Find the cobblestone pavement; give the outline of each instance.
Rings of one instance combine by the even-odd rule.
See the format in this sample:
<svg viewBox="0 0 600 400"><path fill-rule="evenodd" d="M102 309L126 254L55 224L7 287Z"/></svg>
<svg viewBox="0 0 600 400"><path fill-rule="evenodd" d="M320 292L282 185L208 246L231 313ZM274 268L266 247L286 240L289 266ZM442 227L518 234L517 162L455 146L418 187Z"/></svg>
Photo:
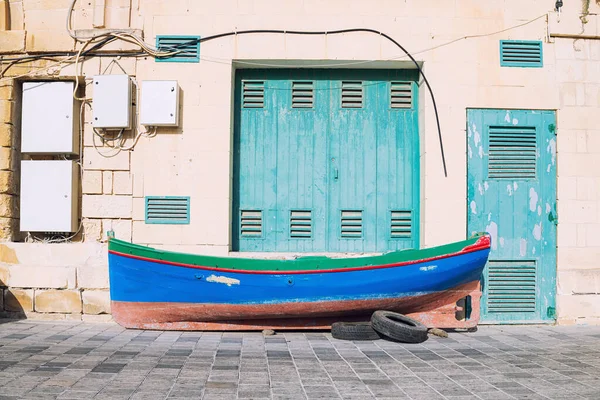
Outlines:
<svg viewBox="0 0 600 400"><path fill-rule="evenodd" d="M501 326L483 327L472 333L451 332L448 338L431 337L422 344L402 344L383 340L350 342L333 339L328 332L284 333L265 337L260 333L231 333L169 332L125 330L115 324L17 321L0 320L0 399L35 398L81 399L242 399L367 399L378 398L427 400L442 399L478 399L489 400L512 399L600 399L600 327Z"/></svg>

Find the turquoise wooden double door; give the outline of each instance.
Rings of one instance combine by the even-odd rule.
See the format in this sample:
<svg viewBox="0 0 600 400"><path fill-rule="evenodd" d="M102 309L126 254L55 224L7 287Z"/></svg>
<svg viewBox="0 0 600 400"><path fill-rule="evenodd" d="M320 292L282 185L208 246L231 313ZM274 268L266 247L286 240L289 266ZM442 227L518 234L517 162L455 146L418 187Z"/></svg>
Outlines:
<svg viewBox="0 0 600 400"><path fill-rule="evenodd" d="M491 323L553 322L555 318L556 256L556 124L554 111L487 109L472 109L467 111L468 161L468 232L487 231L492 235L492 247L482 282L481 321Z"/></svg>
<svg viewBox="0 0 600 400"><path fill-rule="evenodd" d="M384 251L418 247L419 195L419 169L416 71L386 70L281 69L277 70L238 70L235 79L233 214L232 244L235 251L343 252Z"/></svg>

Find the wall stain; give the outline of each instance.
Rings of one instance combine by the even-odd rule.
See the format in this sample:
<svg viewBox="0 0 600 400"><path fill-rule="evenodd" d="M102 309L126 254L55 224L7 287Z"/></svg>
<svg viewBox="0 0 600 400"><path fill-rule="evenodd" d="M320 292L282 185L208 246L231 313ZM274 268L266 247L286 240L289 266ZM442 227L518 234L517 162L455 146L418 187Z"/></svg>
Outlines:
<svg viewBox="0 0 600 400"><path fill-rule="evenodd" d="M16 253L14 249L8 247L8 246L0 244L0 262L2 263L15 264L19 264L19 261L16 255Z"/></svg>

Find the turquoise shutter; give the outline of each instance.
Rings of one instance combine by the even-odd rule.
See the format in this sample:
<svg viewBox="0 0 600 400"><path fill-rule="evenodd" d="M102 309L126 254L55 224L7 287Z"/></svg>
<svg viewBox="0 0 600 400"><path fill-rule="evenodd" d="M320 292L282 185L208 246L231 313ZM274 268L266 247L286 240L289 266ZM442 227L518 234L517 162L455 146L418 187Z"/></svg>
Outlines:
<svg viewBox="0 0 600 400"><path fill-rule="evenodd" d="M233 249L244 251L291 251L295 252L338 251L383 251L418 247L419 195L419 155L415 81L417 74L412 71L261 70L239 70L236 76L234 155Z"/></svg>

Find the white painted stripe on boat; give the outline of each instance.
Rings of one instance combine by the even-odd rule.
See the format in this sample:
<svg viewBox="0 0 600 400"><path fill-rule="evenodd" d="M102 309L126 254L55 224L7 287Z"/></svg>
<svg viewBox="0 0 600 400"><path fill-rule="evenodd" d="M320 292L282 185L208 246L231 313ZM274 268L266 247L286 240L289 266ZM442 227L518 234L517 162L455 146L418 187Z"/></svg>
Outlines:
<svg viewBox="0 0 600 400"><path fill-rule="evenodd" d="M240 280L223 276L210 275L206 280L208 282L220 283L225 284L228 286L234 285L238 285L240 284Z"/></svg>

